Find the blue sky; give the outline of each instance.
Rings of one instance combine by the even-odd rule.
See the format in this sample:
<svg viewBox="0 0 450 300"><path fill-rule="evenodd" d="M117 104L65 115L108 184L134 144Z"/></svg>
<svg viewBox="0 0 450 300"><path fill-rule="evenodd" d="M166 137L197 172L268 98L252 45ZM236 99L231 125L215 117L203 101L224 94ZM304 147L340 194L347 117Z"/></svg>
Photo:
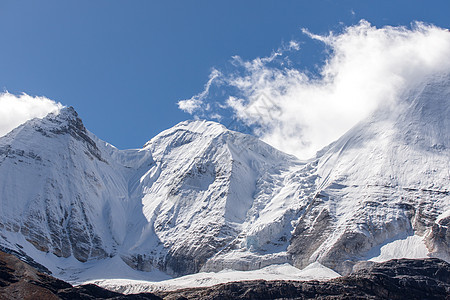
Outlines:
<svg viewBox="0 0 450 300"><path fill-rule="evenodd" d="M226 70L233 67L229 63L232 56L237 55L246 60L270 55L273 50L294 39L300 42L301 51L296 59L301 68L312 69L325 58L324 46L301 33L301 28L306 28L313 33L322 34L356 24L363 18L378 27L389 25L408 25L416 19L445 28L450 28L450 1L343 1L114 1L2 1L0 3L0 35L2 39L0 50L0 86L14 95L24 92L31 95L44 96L75 108L83 119L86 127L98 136L122 149L139 147L156 134L192 116L178 109L177 101L189 98L202 91L212 69Z"/></svg>

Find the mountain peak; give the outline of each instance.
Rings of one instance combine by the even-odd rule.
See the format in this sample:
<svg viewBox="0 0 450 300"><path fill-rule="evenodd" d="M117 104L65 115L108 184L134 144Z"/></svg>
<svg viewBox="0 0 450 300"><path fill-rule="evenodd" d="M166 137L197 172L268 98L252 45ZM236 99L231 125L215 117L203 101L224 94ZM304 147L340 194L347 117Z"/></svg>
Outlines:
<svg viewBox="0 0 450 300"><path fill-rule="evenodd" d="M59 109L59 113L56 114L59 118L67 120L73 120L80 119L78 114L75 109L71 106L67 107L63 107L60 111Z"/></svg>
<svg viewBox="0 0 450 300"><path fill-rule="evenodd" d="M70 106L71 107L66 107L62 108L59 112L55 113L51 113L46 116L43 120L42 124L44 124L51 128L55 128L60 129L64 127L70 128L73 130L80 131L86 133L86 128L85 128L81 119L78 115L74 108Z"/></svg>
<svg viewBox="0 0 450 300"><path fill-rule="evenodd" d="M64 107L57 112L48 114L48 115L41 119L37 118L30 120L12 131L4 141L6 143L10 143L14 140L21 141L25 144L30 143L30 139L42 142L35 133L37 133L47 138L54 138L62 136L69 136L82 143L86 146L88 153L99 160L104 161L97 146L96 142L92 139L92 135L85 127L81 119L73 107Z"/></svg>
<svg viewBox="0 0 450 300"><path fill-rule="evenodd" d="M211 121L203 120L186 120L188 121L183 121L171 128L162 132L160 135L166 135L167 133L174 132L182 130L183 131L187 131L195 133L200 133L203 135L218 135L229 130L223 125L219 123Z"/></svg>
<svg viewBox="0 0 450 300"><path fill-rule="evenodd" d="M181 132L188 133L205 137L217 136L224 133L229 130L223 125L219 123L211 121L201 120L186 120L188 121L183 121L172 127L162 132L153 138L144 145L144 148L148 148L154 141L169 137Z"/></svg>

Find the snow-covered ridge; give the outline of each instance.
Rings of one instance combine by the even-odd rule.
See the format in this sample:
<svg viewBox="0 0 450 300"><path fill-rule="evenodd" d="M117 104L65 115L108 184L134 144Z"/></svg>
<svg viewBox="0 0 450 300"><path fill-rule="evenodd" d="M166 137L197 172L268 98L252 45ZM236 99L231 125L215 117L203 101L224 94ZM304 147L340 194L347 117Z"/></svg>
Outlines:
<svg viewBox="0 0 450 300"><path fill-rule="evenodd" d="M129 269L125 272L127 279L163 278L165 273L173 277L202 272L190 282L197 282L212 272L234 270L227 275L219 275L207 282L221 282L238 274L268 274L271 265L288 265L302 269L316 262L341 274L348 274L360 260L381 260L389 258L434 256L449 260L450 164L450 85L448 77L439 77L404 95L404 101L394 106L382 107L369 118L357 125L338 140L318 153L317 157L305 162L277 150L254 137L226 129L223 125L207 121L185 121L161 133L149 141L142 149L120 150L99 139L87 130L73 108L63 108L59 113L27 122L0 139L0 202L0 244L4 247L23 251L64 279L74 282L97 279L99 266L114 265ZM121 273L115 268L108 280Z"/></svg>

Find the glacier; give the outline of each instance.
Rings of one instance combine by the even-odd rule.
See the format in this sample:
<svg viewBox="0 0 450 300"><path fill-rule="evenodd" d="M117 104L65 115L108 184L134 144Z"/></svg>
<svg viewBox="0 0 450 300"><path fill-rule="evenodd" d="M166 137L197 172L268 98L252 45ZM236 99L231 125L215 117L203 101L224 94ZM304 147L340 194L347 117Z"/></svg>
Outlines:
<svg viewBox="0 0 450 300"><path fill-rule="evenodd" d="M186 275L186 286L194 285L214 272L223 274L210 282L224 282L230 278L251 278L273 273L274 265L290 274L297 274L288 268L308 270L314 266L330 275L349 273L363 263L403 257L436 257L450 261L450 118L450 81L446 74L430 78L404 94L401 102L382 105L367 119L356 125L342 137L306 161L280 151L252 136L229 130L221 124L209 121L186 121L160 133L139 149L120 150L98 138L86 129L73 107L64 108L41 119L30 120L0 138L0 247L22 253L51 270L55 276L75 283L104 279L128 279L158 281Z"/></svg>

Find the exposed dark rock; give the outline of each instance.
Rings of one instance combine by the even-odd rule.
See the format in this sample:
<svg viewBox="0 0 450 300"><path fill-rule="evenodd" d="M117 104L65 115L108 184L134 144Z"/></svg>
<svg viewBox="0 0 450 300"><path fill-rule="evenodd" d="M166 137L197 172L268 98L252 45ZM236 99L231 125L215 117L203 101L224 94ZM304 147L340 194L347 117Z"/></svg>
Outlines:
<svg viewBox="0 0 450 300"><path fill-rule="evenodd" d="M450 217L446 217L441 219L432 226L431 234L427 237L426 242L429 249L431 250L432 254L442 259L450 260L450 231L449 227L450 223Z"/></svg>
<svg viewBox="0 0 450 300"><path fill-rule="evenodd" d="M20 250L14 250L6 248L0 245L0 253L4 252L15 256L21 260L34 268L39 272L44 273L50 275L51 271L47 268L41 264L37 263L34 259L29 256L24 252Z"/></svg>
<svg viewBox="0 0 450 300"><path fill-rule="evenodd" d="M74 287L68 283L38 271L34 268L13 255L0 251L0 299L41 299L45 300L52 299L162 299L149 293L138 295L125 295L107 290L92 284ZM19 253L13 253L16 255Z"/></svg>
<svg viewBox="0 0 450 300"><path fill-rule="evenodd" d="M8 254L4 252L0 252L0 299L60 299L57 295L58 290L61 289L71 288L71 285L48 275L39 272L34 268L20 260L12 254Z"/></svg>
<svg viewBox="0 0 450 300"><path fill-rule="evenodd" d="M313 209L314 203L320 201L320 197L316 196L308 207L307 212L300 220L293 233L288 251L294 258L294 265L301 269L305 267L310 263L309 258L324 241L328 235L332 234L332 217L327 209ZM306 218L314 219L314 223L307 222Z"/></svg>

